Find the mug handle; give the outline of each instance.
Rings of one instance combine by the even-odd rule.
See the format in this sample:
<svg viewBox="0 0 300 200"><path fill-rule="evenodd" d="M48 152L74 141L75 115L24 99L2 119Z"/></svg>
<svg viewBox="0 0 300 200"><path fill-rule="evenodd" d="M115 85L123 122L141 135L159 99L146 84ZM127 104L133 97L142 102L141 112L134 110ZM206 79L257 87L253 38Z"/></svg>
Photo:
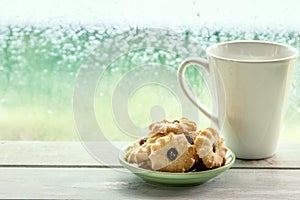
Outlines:
<svg viewBox="0 0 300 200"><path fill-rule="evenodd" d="M179 86L180 84L181 89L190 101L207 117L212 120L212 121L220 131L222 128L223 124L225 120L225 94L223 86L223 83L222 83L218 73L216 71L213 75L212 68L211 70L207 60L202 58L196 57L189 57L182 62L178 70L177 77L178 75ZM194 96L184 79L184 73L186 69L189 64L195 64L200 67L206 71L210 74L210 76L214 78L215 90L217 91L211 91L212 95L216 95L216 102L218 106L217 113L213 114L209 109L196 98ZM214 77L212 76L217 76L218 77ZM212 90L212 88L209 89Z"/></svg>

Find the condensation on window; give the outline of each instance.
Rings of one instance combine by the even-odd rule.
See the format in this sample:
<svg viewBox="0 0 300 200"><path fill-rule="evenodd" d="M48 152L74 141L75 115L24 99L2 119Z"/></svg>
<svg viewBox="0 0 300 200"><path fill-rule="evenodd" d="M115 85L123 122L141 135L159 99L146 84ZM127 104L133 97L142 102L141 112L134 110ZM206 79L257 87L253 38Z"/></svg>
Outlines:
<svg viewBox="0 0 300 200"><path fill-rule="evenodd" d="M90 6L79 4L73 8L68 4L62 5L55 1L58 9L56 18L51 4L42 7L49 11L35 14L28 8L15 13L4 12L0 27L0 140L78 140L74 115L74 93L78 84L87 86L81 88L94 91L90 103L94 110L93 114L106 137L112 140L131 139L130 134L124 134L126 120L142 130L154 119L163 118L171 119L180 117L184 112L194 113L185 107L177 93L176 70L183 59L191 55L205 57L205 48L216 43L234 40L264 40L288 44L300 50L300 33L292 18L287 18L294 8L275 1L270 13L265 13L263 7L269 4L259 6L259 2L248 1L250 8L259 8L253 13L243 7L226 6L221 1L213 5L203 1L188 1L183 4L176 0L172 8L172 2L145 5L136 1L111 2L106 5L108 9L93 8L97 1L90 1ZM298 131L300 127L300 71L298 62L294 76L284 119L284 130L281 141L300 141ZM204 72L192 66L187 71L188 82L195 95L207 106L212 107L208 87L203 77L207 76ZM97 73L96 82L91 85L89 76L78 80L78 74L90 70L91 77ZM206 126L209 122L198 112L194 114L202 127ZM113 98L124 98L124 105L115 105ZM79 110L83 117L87 109L83 105ZM70 14L64 16L64 10ZM122 13L114 15L110 13L116 12ZM27 7L34 6L28 2ZM127 86L131 90L125 92Z"/></svg>

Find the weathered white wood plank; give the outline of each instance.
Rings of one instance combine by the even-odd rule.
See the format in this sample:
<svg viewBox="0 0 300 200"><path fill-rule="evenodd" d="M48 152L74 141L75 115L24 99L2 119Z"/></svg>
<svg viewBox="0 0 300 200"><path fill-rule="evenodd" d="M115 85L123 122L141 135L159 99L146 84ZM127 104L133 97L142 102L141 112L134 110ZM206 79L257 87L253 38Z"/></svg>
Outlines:
<svg viewBox="0 0 300 200"><path fill-rule="evenodd" d="M119 149L128 143L121 142L114 142L113 144L102 142L96 144L97 148L97 160L89 154L80 142L33 142L19 141L17 142L0 142L0 166L26 165L43 166L82 166L86 167L111 166L120 166L120 165L117 159ZM269 159L252 161L237 160L234 167L239 168L300 168L300 144L281 144L276 155Z"/></svg>
<svg viewBox="0 0 300 200"><path fill-rule="evenodd" d="M118 161L118 153L120 148L127 144L123 142L116 142L112 144L107 142L100 142L96 144L100 156L96 157L88 152L88 149L83 146L80 142L42 142L38 141L34 142L30 141L2 141L0 144L0 166L8 165L48 165L57 166L55 165L64 166L78 166L78 165L82 166L117 165L121 166Z"/></svg>
<svg viewBox="0 0 300 200"><path fill-rule="evenodd" d="M0 198L41 198L56 199L60 198L93 199L181 199L279 199L299 199L300 195L299 184L300 186L300 170L273 170L263 169L258 170L246 169L231 169L211 181L199 186L187 187L168 187L151 185L147 184L137 177L130 173L114 169L76 168L0 168Z"/></svg>
<svg viewBox="0 0 300 200"><path fill-rule="evenodd" d="M237 159L235 165L235 167L242 168L283 168L300 169L300 144L280 144L276 154L274 156L267 159L255 160L243 160Z"/></svg>
<svg viewBox="0 0 300 200"><path fill-rule="evenodd" d="M8 164L6 165L15 164L24 164L22 165L31 164L53 164L57 163L68 164L75 163L79 161L83 163L89 163L94 162L87 153L81 146L80 143L68 142L36 142L16 141L11 142L0 142L0 159L1 165Z"/></svg>

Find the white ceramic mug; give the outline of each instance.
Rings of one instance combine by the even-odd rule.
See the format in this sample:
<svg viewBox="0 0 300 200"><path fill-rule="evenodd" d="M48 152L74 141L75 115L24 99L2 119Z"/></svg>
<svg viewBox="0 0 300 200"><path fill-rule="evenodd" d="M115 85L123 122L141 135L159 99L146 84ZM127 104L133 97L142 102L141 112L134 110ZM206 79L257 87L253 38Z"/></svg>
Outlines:
<svg viewBox="0 0 300 200"><path fill-rule="evenodd" d="M298 51L294 48L286 45L271 42L259 41L232 41L213 45L206 50L208 60L197 58L188 58L179 66L178 77L179 83L182 89L187 96L203 113L214 121L223 132L227 146L236 154L238 158L247 159L260 159L270 157L276 152L277 145L281 127L285 104L291 83L294 70L298 55ZM186 68L190 63L195 64L207 70L215 83L212 93L216 93L217 112L212 113L192 95L184 79L184 72ZM222 93L222 83L223 81L225 92L225 97Z"/></svg>

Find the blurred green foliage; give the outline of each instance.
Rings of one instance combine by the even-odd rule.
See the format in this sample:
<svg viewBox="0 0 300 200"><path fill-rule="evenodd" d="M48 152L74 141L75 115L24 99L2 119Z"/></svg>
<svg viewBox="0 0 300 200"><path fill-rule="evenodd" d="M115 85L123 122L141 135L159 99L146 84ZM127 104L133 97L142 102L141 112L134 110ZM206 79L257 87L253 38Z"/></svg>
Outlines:
<svg viewBox="0 0 300 200"><path fill-rule="evenodd" d="M103 25L85 26L71 24L73 25L42 26L20 25L0 26L0 140L77 140L72 110L72 101L76 76L81 67L89 58L91 51L101 48L103 58L106 57L109 62L110 55L122 48L120 40L130 46L144 41L147 47L154 45L152 49L139 49L138 53L126 52L120 57L116 58L119 62L110 63L110 68L107 75L112 77L121 76L134 67L146 62L160 64L177 68L180 62L184 59L177 51L184 51L189 55L189 47L172 52L156 48L154 43L167 41L168 36L163 32L155 38L141 37L132 41L132 31L142 35L144 30L136 27L129 27L123 30L116 27ZM239 30L215 28L200 27L196 29L180 28L174 30L179 36L178 41L184 42L191 38L203 47L204 49L212 44L232 40L264 40L284 43L300 49L300 33L292 31L285 32L268 29L260 31L256 30ZM297 131L300 126L296 126L300 118L300 70L297 66L289 99L286 118L287 126L293 127L293 133ZM194 92L199 92L198 96L203 96L203 90L198 89L204 86L204 81L200 79L194 68L188 70L189 82ZM204 57L204 50L198 54ZM108 79L107 85L111 84Z"/></svg>

